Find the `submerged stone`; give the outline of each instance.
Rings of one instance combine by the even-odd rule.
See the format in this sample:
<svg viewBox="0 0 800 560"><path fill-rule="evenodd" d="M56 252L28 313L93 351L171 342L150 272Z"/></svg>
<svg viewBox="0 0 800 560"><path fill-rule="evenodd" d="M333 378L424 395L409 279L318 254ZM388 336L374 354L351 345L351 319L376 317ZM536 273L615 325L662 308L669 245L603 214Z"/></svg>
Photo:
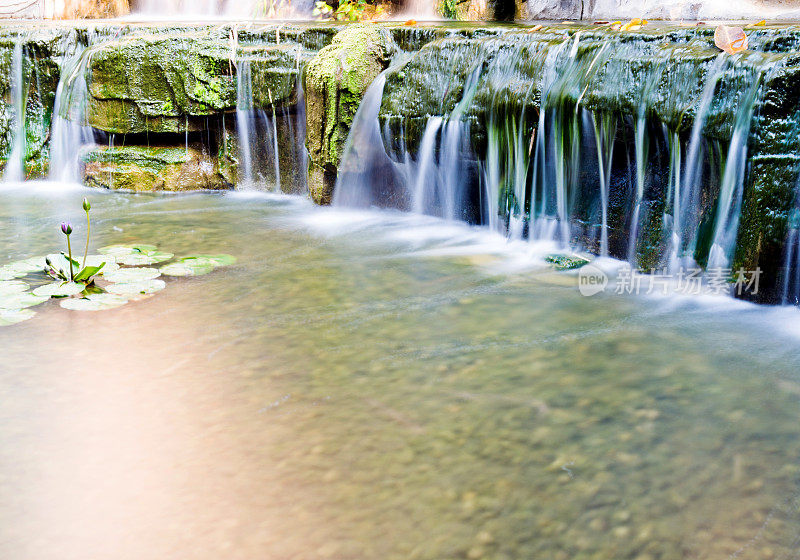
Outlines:
<svg viewBox="0 0 800 560"><path fill-rule="evenodd" d="M335 36L330 45L322 49L306 66L304 79L306 98L307 144L309 155L309 192L315 201L322 204L330 203L337 169L351 125L364 94L371 83L388 65L394 48L390 35L387 31L373 24L350 25Z"/></svg>

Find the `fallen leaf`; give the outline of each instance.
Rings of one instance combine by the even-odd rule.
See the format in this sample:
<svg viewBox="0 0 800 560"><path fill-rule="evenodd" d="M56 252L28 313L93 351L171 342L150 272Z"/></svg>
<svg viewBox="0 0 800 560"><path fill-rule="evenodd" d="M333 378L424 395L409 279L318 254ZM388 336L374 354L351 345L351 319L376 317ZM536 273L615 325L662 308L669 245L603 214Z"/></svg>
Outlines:
<svg viewBox="0 0 800 560"><path fill-rule="evenodd" d="M412 19L408 19L410 20L405 21L404 25L407 26L412 26L417 24L417 21Z"/></svg>
<svg viewBox="0 0 800 560"><path fill-rule="evenodd" d="M629 22L621 27L620 31L634 31L640 29L643 23L643 20L639 18L635 18Z"/></svg>
<svg viewBox="0 0 800 560"><path fill-rule="evenodd" d="M714 38L715 46L729 54L734 54L746 50L748 46L748 39L742 28L736 27L730 27L721 25L716 28Z"/></svg>
<svg viewBox="0 0 800 560"><path fill-rule="evenodd" d="M609 21L601 20L599 21L594 21L593 24L596 25L606 25L610 23Z"/></svg>
<svg viewBox="0 0 800 560"><path fill-rule="evenodd" d="M544 27L541 25L536 25L534 26L527 31L531 32L536 32L542 29Z"/></svg>
<svg viewBox="0 0 800 560"><path fill-rule="evenodd" d="M746 27L749 28L759 27L766 26L766 20L761 20L759 22L747 25Z"/></svg>

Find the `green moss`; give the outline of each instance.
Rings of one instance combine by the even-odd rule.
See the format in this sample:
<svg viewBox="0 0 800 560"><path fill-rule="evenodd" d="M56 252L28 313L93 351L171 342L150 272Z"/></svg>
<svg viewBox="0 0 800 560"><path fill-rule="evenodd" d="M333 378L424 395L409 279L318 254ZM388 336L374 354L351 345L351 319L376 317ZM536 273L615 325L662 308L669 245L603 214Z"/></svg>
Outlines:
<svg viewBox="0 0 800 560"><path fill-rule="evenodd" d="M352 122L362 98L370 84L388 64L394 46L388 33L383 29L373 24L350 25L335 36L330 45L324 48L305 66L306 109L307 113L307 144L312 167L309 182L312 198L322 203L330 200L332 184Z"/></svg>
<svg viewBox="0 0 800 560"><path fill-rule="evenodd" d="M221 171L219 163L205 156L200 147L190 146L188 150L184 147L153 147L128 146L120 148L100 148L83 155L84 181L87 186L138 191L179 191L205 189L226 189L232 186Z"/></svg>

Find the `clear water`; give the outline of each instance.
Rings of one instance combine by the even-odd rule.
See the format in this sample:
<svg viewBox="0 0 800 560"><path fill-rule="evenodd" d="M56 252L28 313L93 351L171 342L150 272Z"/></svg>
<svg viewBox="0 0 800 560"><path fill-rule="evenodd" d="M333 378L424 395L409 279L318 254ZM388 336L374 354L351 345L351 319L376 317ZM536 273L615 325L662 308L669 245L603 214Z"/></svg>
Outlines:
<svg viewBox="0 0 800 560"><path fill-rule="evenodd" d="M89 194L95 215L95 245L133 241L154 242L174 253L225 252L239 256L239 264L203 277L169 280L167 289L150 299L99 314L69 312L50 302L32 320L0 331L0 558L61 559L99 558L568 559L797 558L800 533L800 325L796 309L758 307L719 298L654 299L608 295L581 297L571 275L547 271L525 243L522 250L493 233L424 216L315 208L298 198L257 195L133 195L31 185L0 191L0 257L5 261L47 252L62 240L57 226L65 217L80 225L80 198Z"/></svg>

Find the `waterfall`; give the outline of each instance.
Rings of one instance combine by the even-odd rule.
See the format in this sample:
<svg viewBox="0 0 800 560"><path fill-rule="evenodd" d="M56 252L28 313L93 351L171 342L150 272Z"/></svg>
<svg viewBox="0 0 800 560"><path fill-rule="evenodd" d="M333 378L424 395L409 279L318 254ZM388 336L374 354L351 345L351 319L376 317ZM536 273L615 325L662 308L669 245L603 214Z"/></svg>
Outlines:
<svg viewBox="0 0 800 560"><path fill-rule="evenodd" d="M795 207L790 218L789 230L785 249L784 272L781 301L783 305L800 305L800 208Z"/></svg>
<svg viewBox="0 0 800 560"><path fill-rule="evenodd" d="M395 167L384 149L378 116L386 80L386 70L373 81L367 90L353 120L351 129L344 148L334 192L333 205L346 207L367 208L381 204L380 193L373 188L377 180L385 185L395 174ZM401 206L407 209L407 197L403 197L404 201Z"/></svg>
<svg viewBox="0 0 800 560"><path fill-rule="evenodd" d="M744 197L750 128L765 77L775 63L769 55L756 53L733 58L725 54L704 60L678 78L669 70L687 55L684 51L665 52L648 43L646 78L628 69L642 53L628 44L580 33L537 44L520 63L520 50L529 38L521 34L506 42L487 37L479 49L467 41L456 48L444 41L435 63L427 50L420 62L405 62L386 72L369 88L352 125L334 195L334 203L341 206L386 206L413 212L476 223L512 238L557 246L560 251L587 250L628 261L632 267L680 273L681 267L730 269L733 261ZM408 74L421 71L440 72L435 81L420 80L428 89L425 113L406 116L398 93L418 92L419 82L403 90ZM788 263L796 268L798 235L790 233ZM787 299L796 284L787 276ZM687 114L692 127L684 134ZM665 137L653 135L660 125Z"/></svg>
<svg viewBox="0 0 800 560"><path fill-rule="evenodd" d="M680 266L692 267L694 263L693 255L696 241L696 233L699 225L697 211L700 194L698 175L703 162L700 153L704 139L702 135L706 117L711 107L717 84L722 76L725 59L725 53L720 53L706 75L706 81L692 129L689 145L683 184L679 186L680 196L676 197L673 217L672 246L670 250L670 270L677 271Z"/></svg>
<svg viewBox="0 0 800 560"><path fill-rule="evenodd" d="M714 235L708 261L708 268L724 269L730 266L737 236L744 185L744 179L747 151L747 145L754 108L761 80L761 74L759 74L750 89L744 97L737 114L729 147L721 185L716 214Z"/></svg>
<svg viewBox="0 0 800 560"><path fill-rule="evenodd" d="M266 185L268 189L279 193L282 189L282 161L288 166L294 165L299 169L304 169L305 155L303 140L305 136L305 117L301 109L296 115L284 108L278 109L275 105L270 89L266 91L269 102L269 110L258 108L253 95L253 65L258 64L258 60L241 58L237 62L237 87L236 122L239 156L239 173L238 188L250 190ZM299 78L297 84L299 106L303 105L302 83ZM291 142L281 145L281 135L279 123L284 134L291 134Z"/></svg>
<svg viewBox="0 0 800 560"><path fill-rule="evenodd" d="M616 123L612 116L608 114L600 116L594 115L593 120L598 161L599 186L601 197L601 229L600 254L605 257L609 256L608 241L608 205L609 189L611 178L611 170L616 132Z"/></svg>
<svg viewBox="0 0 800 560"><path fill-rule="evenodd" d="M49 178L54 181L71 182L80 182L80 158L87 146L94 145L95 141L94 129L86 124L86 112L88 92L86 81L86 71L91 55L91 46L66 60L56 92L53 116Z"/></svg>
<svg viewBox="0 0 800 560"><path fill-rule="evenodd" d="M25 108L26 104L24 86L23 55L23 45L22 38L18 37L14 46L10 79L11 83L11 94L14 106L13 115L13 136L12 147L3 178L7 182L19 182L25 178L26 140Z"/></svg>
<svg viewBox="0 0 800 560"><path fill-rule="evenodd" d="M253 108L251 64L249 60L240 59L237 63L237 95L236 118L240 158L239 173L239 188L253 188L253 168L252 147L256 142L254 135L254 128L251 124Z"/></svg>

